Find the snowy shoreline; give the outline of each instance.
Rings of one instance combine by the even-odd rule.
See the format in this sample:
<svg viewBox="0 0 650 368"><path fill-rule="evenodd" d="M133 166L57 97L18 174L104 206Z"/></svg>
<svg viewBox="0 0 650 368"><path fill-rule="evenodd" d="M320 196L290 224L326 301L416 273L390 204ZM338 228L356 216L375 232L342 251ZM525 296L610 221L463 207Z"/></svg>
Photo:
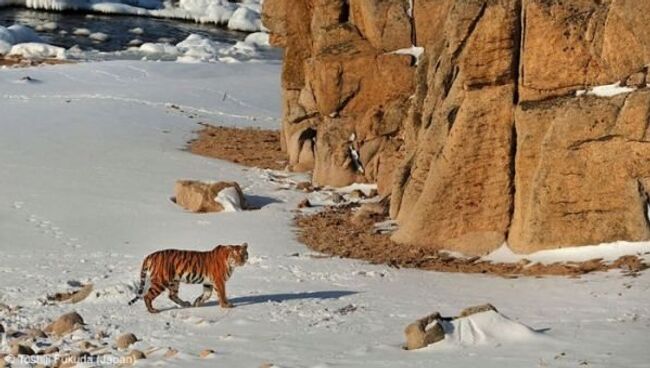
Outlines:
<svg viewBox="0 0 650 368"><path fill-rule="evenodd" d="M247 32L257 32L264 31L261 21L261 0L246 0L239 3L232 3L225 0L180 0L177 7L166 1L154 0L124 0L104 1L82 0L71 1L49 0L0 0L0 7L22 7L28 9L54 11L80 11L96 13L143 16L191 21L199 23L213 23L231 30Z"/></svg>

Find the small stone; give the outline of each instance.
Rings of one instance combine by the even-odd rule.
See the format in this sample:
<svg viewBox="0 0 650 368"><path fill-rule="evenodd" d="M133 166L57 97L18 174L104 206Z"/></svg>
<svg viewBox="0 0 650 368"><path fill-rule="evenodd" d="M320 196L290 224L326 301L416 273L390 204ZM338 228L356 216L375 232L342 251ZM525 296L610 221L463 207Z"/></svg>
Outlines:
<svg viewBox="0 0 650 368"><path fill-rule="evenodd" d="M344 197L339 193L336 193L336 192L332 194L330 198L332 201L333 202L337 204L341 203L345 201Z"/></svg>
<svg viewBox="0 0 650 368"><path fill-rule="evenodd" d="M57 353L60 351L59 347L55 346L52 346L48 347L39 351L38 354L41 355L48 355Z"/></svg>
<svg viewBox="0 0 650 368"><path fill-rule="evenodd" d="M310 199L304 199L299 203L297 207L300 208L309 208L313 206L309 200Z"/></svg>
<svg viewBox="0 0 650 368"><path fill-rule="evenodd" d="M299 190L306 192L313 192L314 190L314 188L310 182L304 181L306 182L300 182L296 184L296 189Z"/></svg>
<svg viewBox="0 0 650 368"><path fill-rule="evenodd" d="M34 350L30 347L25 345L19 344L13 344L10 351L12 356L27 355L35 355L35 354Z"/></svg>
<svg viewBox="0 0 650 368"><path fill-rule="evenodd" d="M130 354L126 356L126 360L131 364L136 364L134 363L138 360L146 359L146 355L141 351L137 350L132 350Z"/></svg>
<svg viewBox="0 0 650 368"><path fill-rule="evenodd" d="M365 193L362 191L358 189L356 189L351 192L350 192L349 196L351 199L358 200L365 199L366 197Z"/></svg>
<svg viewBox="0 0 650 368"><path fill-rule="evenodd" d="M35 329L31 328L33 329L28 329L23 331L23 333L27 336L31 338L37 339L38 338L46 338L48 337L46 333L39 329Z"/></svg>
<svg viewBox="0 0 650 368"><path fill-rule="evenodd" d="M276 366L272 363L264 362L266 363L262 363L259 368L272 368Z"/></svg>
<svg viewBox="0 0 650 368"><path fill-rule="evenodd" d="M121 349L125 349L127 348L138 341L137 337L134 334L130 333L126 333L121 335L116 339L116 344L117 348Z"/></svg>
<svg viewBox="0 0 650 368"><path fill-rule="evenodd" d="M644 72L638 72L631 75L625 80L624 85L630 87L637 87L642 88L646 86L646 76Z"/></svg>
<svg viewBox="0 0 650 368"><path fill-rule="evenodd" d="M200 354L199 354L201 358L205 358L209 357L214 354L215 354L215 351L210 349L206 349L202 351L201 350Z"/></svg>
<svg viewBox="0 0 650 368"><path fill-rule="evenodd" d="M79 343L79 347L83 350L91 350L96 348L98 347L94 344L88 341L81 341L83 342Z"/></svg>
<svg viewBox="0 0 650 368"><path fill-rule="evenodd" d="M45 332L53 334L57 336L62 336L72 332L85 324L83 319L77 312L72 312L61 316L55 321L49 325L44 329Z"/></svg>
<svg viewBox="0 0 650 368"><path fill-rule="evenodd" d="M170 347L168 349L164 355L165 358L170 358L176 356L178 354L178 350L175 349Z"/></svg>

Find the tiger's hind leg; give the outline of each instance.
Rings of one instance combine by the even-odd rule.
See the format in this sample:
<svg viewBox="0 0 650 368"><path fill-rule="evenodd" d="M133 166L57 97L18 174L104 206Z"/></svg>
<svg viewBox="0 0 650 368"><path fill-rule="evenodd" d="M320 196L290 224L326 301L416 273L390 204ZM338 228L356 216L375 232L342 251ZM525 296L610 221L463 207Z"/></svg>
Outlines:
<svg viewBox="0 0 650 368"><path fill-rule="evenodd" d="M193 306L196 307L202 306L211 296L213 287L211 284L203 284L203 293L194 301Z"/></svg>
<svg viewBox="0 0 650 368"><path fill-rule="evenodd" d="M177 281L172 283L168 286L170 300L182 307L186 308L191 306L190 302L184 301L178 297L178 294L180 283Z"/></svg>
<svg viewBox="0 0 650 368"><path fill-rule="evenodd" d="M152 303L155 298L156 298L164 291L165 287L162 283L156 282L152 280L149 289L143 298L147 309L150 313L158 313L161 311L153 308Z"/></svg>

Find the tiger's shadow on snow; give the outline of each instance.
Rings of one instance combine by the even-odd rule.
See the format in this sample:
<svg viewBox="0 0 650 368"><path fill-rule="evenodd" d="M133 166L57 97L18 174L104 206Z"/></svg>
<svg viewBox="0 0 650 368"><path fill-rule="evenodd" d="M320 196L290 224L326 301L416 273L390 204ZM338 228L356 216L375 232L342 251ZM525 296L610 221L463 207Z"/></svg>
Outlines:
<svg viewBox="0 0 650 368"><path fill-rule="evenodd" d="M311 299L324 300L333 299L337 299L359 293L355 291L350 291L334 290L332 291L302 292L298 293L287 293L269 294L245 296L241 297L235 297L228 300L236 307L273 302L280 303L288 301ZM213 300L208 302L199 308L210 307L218 306L218 302Z"/></svg>

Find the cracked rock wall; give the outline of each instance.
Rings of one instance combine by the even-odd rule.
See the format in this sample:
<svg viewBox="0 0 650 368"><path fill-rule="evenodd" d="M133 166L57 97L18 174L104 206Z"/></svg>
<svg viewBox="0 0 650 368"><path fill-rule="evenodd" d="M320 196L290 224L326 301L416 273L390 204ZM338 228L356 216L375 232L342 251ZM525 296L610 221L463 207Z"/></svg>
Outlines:
<svg viewBox="0 0 650 368"><path fill-rule="evenodd" d="M391 196L391 215L401 226L392 238L406 246L414 244L472 254L485 254L506 242L515 252L526 253L544 249L625 240L650 240L650 228L647 217L647 189L650 182L650 156L648 130L650 104L646 68L650 61L650 2L631 0L414 0L411 9L409 0L265 0L265 25L271 29L273 43L286 48L283 78L285 109L282 140L294 170L312 170L316 184L345 185L355 181L379 182L380 193ZM575 94L577 90L613 83L634 87L634 91L611 97ZM415 44L426 49L416 68L413 56L392 53Z"/></svg>

